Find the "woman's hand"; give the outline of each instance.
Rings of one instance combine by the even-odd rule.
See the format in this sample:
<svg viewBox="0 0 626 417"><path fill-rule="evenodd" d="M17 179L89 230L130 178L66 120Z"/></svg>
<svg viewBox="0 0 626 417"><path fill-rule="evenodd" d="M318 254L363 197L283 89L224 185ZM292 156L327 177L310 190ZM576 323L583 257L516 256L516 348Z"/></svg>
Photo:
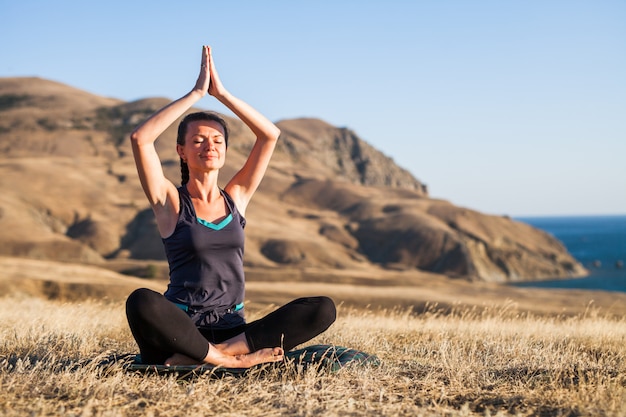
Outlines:
<svg viewBox="0 0 626 417"><path fill-rule="evenodd" d="M211 75L209 67L210 53L210 48L207 46L203 46L202 51L201 66L199 75L195 85L194 90L200 92L201 96L204 96L209 91L211 82Z"/></svg>
<svg viewBox="0 0 626 417"><path fill-rule="evenodd" d="M208 54L208 61L210 76L210 83L208 89L208 93L218 99L218 100L225 95L227 91L222 84L216 69L213 57L212 58L211 48L207 46Z"/></svg>

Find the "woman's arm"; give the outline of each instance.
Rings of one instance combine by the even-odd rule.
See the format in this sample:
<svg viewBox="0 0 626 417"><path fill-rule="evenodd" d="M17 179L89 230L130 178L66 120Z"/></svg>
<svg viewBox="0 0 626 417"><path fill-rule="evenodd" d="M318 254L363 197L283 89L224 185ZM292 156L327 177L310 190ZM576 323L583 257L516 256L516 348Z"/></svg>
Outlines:
<svg viewBox="0 0 626 417"><path fill-rule="evenodd" d="M227 184L225 189L234 200L238 209L243 215L252 196L260 184L268 166L280 133L279 129L259 112L242 100L230 94L222 84L218 74L209 47L209 58L210 80L209 93L227 107L247 125L256 136L256 141L244 165Z"/></svg>
<svg viewBox="0 0 626 417"><path fill-rule="evenodd" d="M141 184L146 195L155 213L157 224L162 237L166 237L170 235L174 228L178 217L179 203L178 193L175 185L165 177L160 160L156 151L155 142L162 133L207 93L210 81L210 74L208 68L209 49L205 45L202 52L202 63L200 73L194 87L189 93L159 110L135 129L130 136L133 153Z"/></svg>

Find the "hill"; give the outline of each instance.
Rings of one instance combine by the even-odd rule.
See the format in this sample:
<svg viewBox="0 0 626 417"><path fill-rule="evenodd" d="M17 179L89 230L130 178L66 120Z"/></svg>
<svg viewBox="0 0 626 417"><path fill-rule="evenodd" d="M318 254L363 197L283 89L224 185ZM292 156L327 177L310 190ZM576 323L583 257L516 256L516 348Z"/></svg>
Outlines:
<svg viewBox="0 0 626 417"><path fill-rule="evenodd" d="M429 197L426 185L346 128L335 127L315 118L277 121L283 135L265 179L247 213L246 266L260 277L269 278L286 268L300 276L345 275L355 279L375 271L401 271L438 274L472 280L503 282L584 275L585 271L556 239L527 225L502 216L492 216ZM138 181L127 138L131 129L169 100L160 97L128 102L93 95L69 86L37 78L5 78L0 82L0 255L45 260L86 263L117 270L138 271L137 266L158 265L156 275L162 274L164 255L152 215ZM220 178L227 179L241 166L254 138L241 122L227 118L232 130L226 166ZM179 183L178 158L175 152L175 128L171 128L160 137L158 148L168 178Z"/></svg>

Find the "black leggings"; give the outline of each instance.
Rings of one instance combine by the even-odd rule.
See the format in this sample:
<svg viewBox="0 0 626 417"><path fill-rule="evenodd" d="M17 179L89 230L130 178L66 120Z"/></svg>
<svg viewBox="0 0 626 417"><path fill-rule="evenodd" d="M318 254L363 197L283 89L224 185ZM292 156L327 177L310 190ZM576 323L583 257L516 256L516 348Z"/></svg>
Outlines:
<svg viewBox="0 0 626 417"><path fill-rule="evenodd" d="M327 297L309 297L296 299L258 320L232 329L222 330L197 328L188 315L159 293L145 288L134 291L128 298L126 304L126 313L131 331L139 347L142 361L148 364L161 364L176 352L201 362L208 353L208 343L220 343L244 332L251 352L264 348L281 347L287 351L311 339L326 330L336 319L336 310L333 301Z"/></svg>

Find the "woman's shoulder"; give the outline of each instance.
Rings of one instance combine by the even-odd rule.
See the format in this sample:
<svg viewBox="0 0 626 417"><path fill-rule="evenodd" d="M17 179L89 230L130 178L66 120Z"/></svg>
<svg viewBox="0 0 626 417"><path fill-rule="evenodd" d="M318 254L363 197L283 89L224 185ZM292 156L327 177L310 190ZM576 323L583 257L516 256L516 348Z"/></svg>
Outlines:
<svg viewBox="0 0 626 417"><path fill-rule="evenodd" d="M178 211L176 215L177 219L177 222L180 222L181 218L192 216L193 218L195 211L193 208L193 204L191 200L191 197L185 185L177 187L179 198L179 204Z"/></svg>
<svg viewBox="0 0 626 417"><path fill-rule="evenodd" d="M234 200L230 194L224 189L220 189L220 191L224 197L229 208L231 213L239 217L242 227L245 227L246 222L245 218L238 209L236 204Z"/></svg>
<svg viewBox="0 0 626 417"><path fill-rule="evenodd" d="M238 211L237 206L234 200L230 194L224 189L220 189L220 191L223 196L224 197L231 212L236 211Z"/></svg>

